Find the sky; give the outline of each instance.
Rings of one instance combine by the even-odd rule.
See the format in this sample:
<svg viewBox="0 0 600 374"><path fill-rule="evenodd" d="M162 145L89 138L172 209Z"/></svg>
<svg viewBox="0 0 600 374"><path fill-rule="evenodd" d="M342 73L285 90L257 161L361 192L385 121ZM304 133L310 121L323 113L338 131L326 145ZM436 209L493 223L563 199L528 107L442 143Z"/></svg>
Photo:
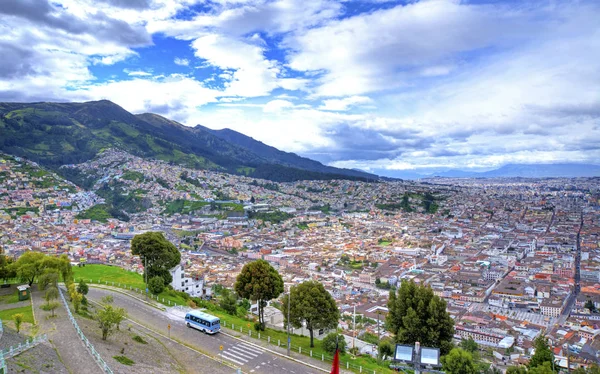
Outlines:
<svg viewBox="0 0 600 374"><path fill-rule="evenodd" d="M450 169L487 170L511 163L600 163L600 0L564 0L424 0L420 1L354 0L0 0L0 101L84 101L109 99L132 113L154 112L192 127L198 124L215 129L230 128L285 151L294 152L336 167L354 168L389 176L405 172L430 172Z"/></svg>

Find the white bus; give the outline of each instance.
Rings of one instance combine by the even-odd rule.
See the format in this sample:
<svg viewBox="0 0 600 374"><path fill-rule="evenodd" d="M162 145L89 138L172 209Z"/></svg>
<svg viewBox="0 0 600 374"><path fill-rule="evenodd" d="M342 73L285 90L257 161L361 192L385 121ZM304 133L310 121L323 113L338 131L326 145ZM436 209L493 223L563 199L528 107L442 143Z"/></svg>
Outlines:
<svg viewBox="0 0 600 374"><path fill-rule="evenodd" d="M202 312L193 310L186 314L185 319L187 327L192 327L201 331L208 334L214 334L220 331L220 321L218 317Z"/></svg>

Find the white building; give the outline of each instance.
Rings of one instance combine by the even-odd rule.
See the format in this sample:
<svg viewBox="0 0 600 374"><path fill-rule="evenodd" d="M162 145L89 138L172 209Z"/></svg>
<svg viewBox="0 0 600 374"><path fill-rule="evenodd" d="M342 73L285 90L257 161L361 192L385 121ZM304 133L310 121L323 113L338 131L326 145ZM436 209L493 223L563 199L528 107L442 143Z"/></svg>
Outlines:
<svg viewBox="0 0 600 374"><path fill-rule="evenodd" d="M204 280L200 278L196 278L186 277L182 265L178 265L171 269L170 273L172 277L172 281L171 285L174 290L181 291L188 293L191 297L202 297L211 296L211 290L204 287Z"/></svg>

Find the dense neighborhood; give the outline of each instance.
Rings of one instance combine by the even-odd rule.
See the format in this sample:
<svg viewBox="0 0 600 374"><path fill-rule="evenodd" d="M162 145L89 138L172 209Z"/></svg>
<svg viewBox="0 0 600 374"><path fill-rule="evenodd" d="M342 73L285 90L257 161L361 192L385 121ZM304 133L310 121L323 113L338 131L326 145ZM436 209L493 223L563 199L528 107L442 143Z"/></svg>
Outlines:
<svg viewBox="0 0 600 374"><path fill-rule="evenodd" d="M89 188L81 188L25 159L0 154L0 244L7 255L17 257L28 251L68 255L72 263L94 263L109 264L142 273L144 264L131 253L131 239L142 232L161 231L181 252L181 264L172 269L173 288L200 297L210 298L214 284L231 289L244 264L255 259L265 259L282 275L286 289L307 280L320 281L335 300L342 315L340 326L348 337L359 342L362 353L376 355L377 348L365 336L389 336L384 327L390 290L395 290L406 279L429 287L446 301L455 325L455 340L472 338L490 354L489 359L501 367L528 362L536 336L547 336L558 365L567 368L567 362L584 366L600 361L600 223L600 191L597 178L553 179L464 179L434 178L418 181L381 181L374 183L342 180L277 183L214 171L187 169L164 161L142 159L121 151L107 150L90 162L62 167L87 178ZM266 324L283 328L283 314L275 301L265 309ZM325 336L327 331L318 331L317 338Z"/></svg>

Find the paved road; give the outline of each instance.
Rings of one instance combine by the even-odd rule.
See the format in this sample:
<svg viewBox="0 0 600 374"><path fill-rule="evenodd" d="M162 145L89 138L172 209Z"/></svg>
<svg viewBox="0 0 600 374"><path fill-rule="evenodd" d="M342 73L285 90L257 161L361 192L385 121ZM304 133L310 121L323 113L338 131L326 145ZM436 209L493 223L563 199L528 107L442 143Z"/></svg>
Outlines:
<svg viewBox="0 0 600 374"><path fill-rule="evenodd" d="M239 367L246 373L267 374L279 373L302 374L320 374L324 372L290 360L270 352L264 348L235 338L224 333L220 333L213 336L207 335L193 329L187 328L182 318L152 307L134 298L105 289L95 288L90 288L88 296L91 300L98 301L104 296L113 295L115 305L127 309L130 319L164 335L169 335L168 326L171 325L170 336L185 344L193 347L211 356L218 356ZM223 351L220 351L220 346L223 346Z"/></svg>

